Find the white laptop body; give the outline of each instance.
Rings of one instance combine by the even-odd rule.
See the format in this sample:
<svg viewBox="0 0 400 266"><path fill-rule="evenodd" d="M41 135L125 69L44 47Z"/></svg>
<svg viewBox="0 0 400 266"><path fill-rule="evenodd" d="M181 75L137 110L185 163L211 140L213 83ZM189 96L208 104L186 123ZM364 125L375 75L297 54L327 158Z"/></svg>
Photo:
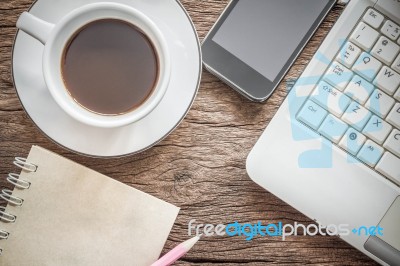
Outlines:
<svg viewBox="0 0 400 266"><path fill-rule="evenodd" d="M397 181L386 177L370 166L364 164L335 144L298 120L296 116L314 89L320 77L324 75L330 63L334 60L344 41L348 38L367 10L371 8L390 18L400 26L400 0L352 0L348 5L303 73L262 135L249 155L247 161L247 170L250 177L259 185L320 224L324 225L335 224L348 224L350 229L365 226L375 226L380 225L384 227L383 236L374 237L369 235L351 233L340 237L344 240L376 261L384 265L400 265L400 187ZM400 179L400 164L393 167Z"/></svg>

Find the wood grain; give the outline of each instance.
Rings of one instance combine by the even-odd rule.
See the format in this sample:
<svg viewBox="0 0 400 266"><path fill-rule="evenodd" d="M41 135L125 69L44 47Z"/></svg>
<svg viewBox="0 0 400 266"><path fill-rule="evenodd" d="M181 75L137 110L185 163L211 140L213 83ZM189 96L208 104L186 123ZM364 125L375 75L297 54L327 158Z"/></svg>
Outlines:
<svg viewBox="0 0 400 266"><path fill-rule="evenodd" d="M11 74L11 54L17 16L32 4L33 0L9 0L0 2L0 174L1 178L0 185L8 186L4 180L7 173L17 170L12 165L13 156L26 156L32 144L36 144L51 150L120 181L177 205L182 208L165 247L165 252L178 243L188 238L188 222L192 219L196 219L198 223L224 224L235 221L255 223L259 220L273 222L281 221L290 223L296 221L308 224L312 222L303 215L251 181L245 171L245 158L273 116L286 95L287 85L298 77L343 9L343 5L336 5L294 65L278 89L268 101L262 104L250 102L229 88L209 73L204 72L199 93L193 106L183 123L167 138L155 147L138 155L115 159L94 159L77 155L61 148L45 137L36 127L24 112L18 99L13 86ZM373 261L338 238L318 236L312 237L292 237L283 243L277 238L267 237L246 241L241 237L225 237L204 237L177 265L270 265L307 264L330 265L376 265ZM183 4L193 19L201 39L205 36L227 4L229 0L182 0Z"/></svg>

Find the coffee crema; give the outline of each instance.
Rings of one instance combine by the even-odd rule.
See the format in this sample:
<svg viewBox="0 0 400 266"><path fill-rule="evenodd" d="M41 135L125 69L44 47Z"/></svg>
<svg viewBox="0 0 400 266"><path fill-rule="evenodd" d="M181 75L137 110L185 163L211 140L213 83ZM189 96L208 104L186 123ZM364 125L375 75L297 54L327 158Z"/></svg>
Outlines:
<svg viewBox="0 0 400 266"><path fill-rule="evenodd" d="M64 50L61 69L65 86L72 97L79 105L95 113L105 115L121 115L134 110L140 106L150 97L158 82L159 68L158 55L150 39L137 27L124 21L116 19L102 19L90 23L76 32Z"/></svg>

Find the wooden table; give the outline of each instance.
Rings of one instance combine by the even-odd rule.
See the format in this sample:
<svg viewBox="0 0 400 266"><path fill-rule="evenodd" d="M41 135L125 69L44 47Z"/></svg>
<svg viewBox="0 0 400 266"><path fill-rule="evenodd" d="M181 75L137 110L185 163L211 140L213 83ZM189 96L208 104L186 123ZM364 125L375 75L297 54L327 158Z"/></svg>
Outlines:
<svg viewBox="0 0 400 266"><path fill-rule="evenodd" d="M32 4L33 0L0 0L0 165L1 185L8 186L5 181L6 174L16 169L12 165L13 157L27 154L32 144L36 144L51 150L120 181L177 205L181 207L181 211L166 244L164 252L188 238L188 224L191 219L196 219L196 223L225 224L236 221L254 223L258 221L292 223L296 221L308 224L312 221L251 181L245 171L245 159L254 144L274 115L286 95L286 84L299 76L325 36L343 9L343 5L336 5L294 65L279 88L268 101L262 104L250 102L208 73L204 71L199 93L193 106L183 123L168 137L155 147L138 155L117 159L94 159L77 155L61 148L43 135L24 112L13 86L11 74L11 54L17 17ZM338 238L318 236L312 237L291 237L285 241L272 237L258 237L251 241L245 241L243 237L224 237L204 237L177 265L209 265L213 264L234 265L245 264L252 265L283 264L376 265L373 261ZM205 36L229 0L182 0L183 4L190 14L195 24L201 39Z"/></svg>

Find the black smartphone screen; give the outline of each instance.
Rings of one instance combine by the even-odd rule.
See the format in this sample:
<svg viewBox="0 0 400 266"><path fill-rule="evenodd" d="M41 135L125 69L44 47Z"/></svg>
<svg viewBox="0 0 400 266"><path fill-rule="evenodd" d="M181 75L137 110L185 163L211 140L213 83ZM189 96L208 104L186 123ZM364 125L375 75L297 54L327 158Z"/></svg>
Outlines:
<svg viewBox="0 0 400 266"><path fill-rule="evenodd" d="M272 93L316 29L333 5L336 0L233 0L218 21L203 43L203 61L208 69L219 76L230 85L252 99L260 101L265 100Z"/></svg>

